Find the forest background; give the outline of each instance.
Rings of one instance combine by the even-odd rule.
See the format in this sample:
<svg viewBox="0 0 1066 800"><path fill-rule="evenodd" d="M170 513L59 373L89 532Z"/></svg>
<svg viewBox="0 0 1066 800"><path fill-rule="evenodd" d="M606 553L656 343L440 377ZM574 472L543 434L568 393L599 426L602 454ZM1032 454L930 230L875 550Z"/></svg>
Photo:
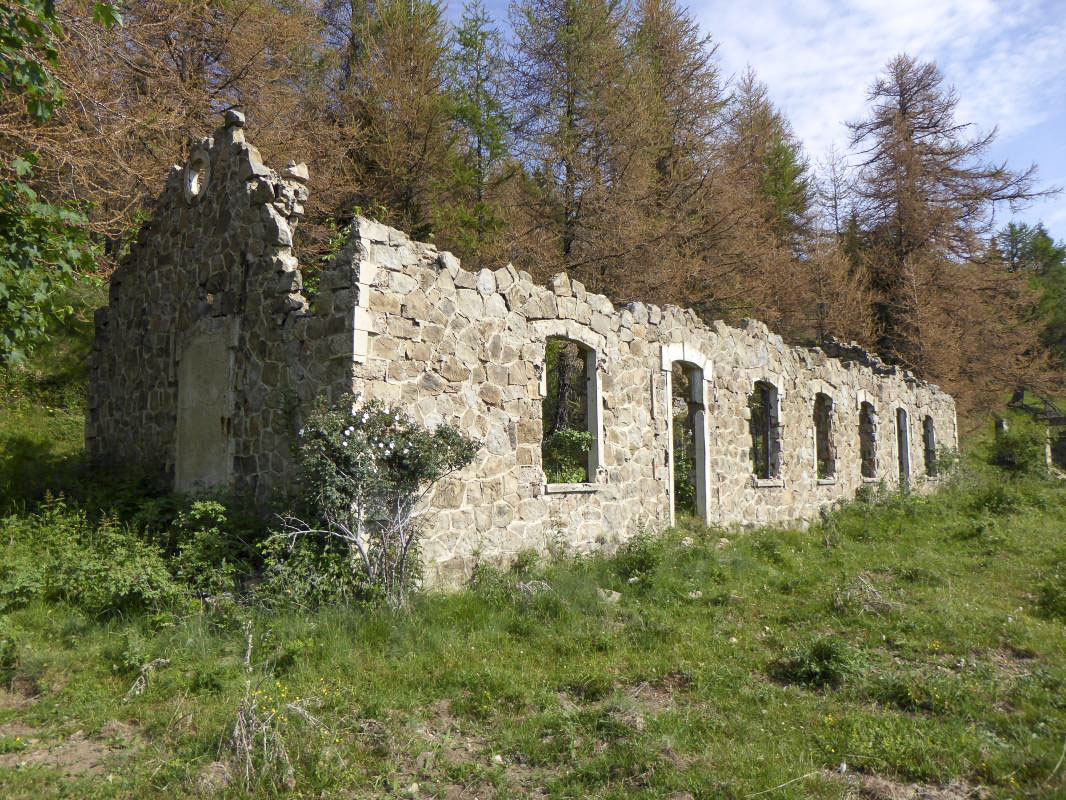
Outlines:
<svg viewBox="0 0 1066 800"><path fill-rule="evenodd" d="M963 427L971 427L1020 387L1052 397L1061 390L1066 339L1066 248L1039 225L995 226L995 221L1056 189L1038 183L1035 165L1017 169L988 160L994 132L979 132L955 115L959 99L936 66L901 53L871 78L866 114L850 123L850 149L813 163L752 68L737 77L724 75L712 38L676 0L514 0L506 21L493 19L475 2L451 25L444 5L430 0L159 0L121 4L17 0L3 4L4 38L0 40L0 170L5 171L0 213L0 360L17 363L71 306L62 289L80 275L110 275L150 213L167 171L233 107L247 114L249 134L269 163L308 162L311 194L296 247L308 278L330 258L354 214L371 216L456 253L469 269L511 262L543 281L562 269L615 300L685 304L706 320L758 317L793 342L816 345L828 335L859 342L957 396Z"/></svg>

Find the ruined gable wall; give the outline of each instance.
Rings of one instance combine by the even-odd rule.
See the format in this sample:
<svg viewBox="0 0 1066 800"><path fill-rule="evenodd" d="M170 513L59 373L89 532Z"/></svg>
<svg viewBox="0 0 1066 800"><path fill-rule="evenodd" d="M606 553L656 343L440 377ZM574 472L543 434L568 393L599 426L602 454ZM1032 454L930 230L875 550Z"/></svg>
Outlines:
<svg viewBox="0 0 1066 800"><path fill-rule="evenodd" d="M618 543L642 529L659 529L670 522L669 359L680 358L703 367L708 469L707 519L727 526L812 519L825 506L852 495L866 482L859 473L858 408L865 399L878 409L877 479L892 487L898 484L894 409L907 408L912 486L925 489L921 421L927 413L934 419L940 445L957 443L953 400L942 392L876 360L864 351L841 349L842 359L830 358L825 352L788 346L759 322L748 321L739 330L720 322L706 327L688 310L634 304L618 310L604 297L587 293L579 283L558 275L547 289L510 267L467 273L451 255L409 240L403 233L360 219L342 259L355 291L356 310L354 390L399 406L424 425L452 422L484 443L473 466L440 486L430 502L435 512L424 551L431 580L450 582L467 573L476 557L507 559L523 548L543 548L556 537L579 549ZM541 378L546 337L564 335L596 349L601 383L601 468L591 484L554 491L545 486L541 462ZM752 479L747 399L756 380L768 380L778 389L781 448L780 477L762 482ZM834 479L818 481L815 463L814 395L818 390L832 396L837 471Z"/></svg>
<svg viewBox="0 0 1066 800"><path fill-rule="evenodd" d="M294 403L288 383L289 364L299 359L303 345L293 334L297 319L306 313L296 261L291 255L292 232L302 212L306 169L292 164L280 174L264 166L257 150L243 141L243 116L230 112L225 126L193 146L187 166L173 167L166 187L126 258L112 276L108 306L97 312L94 348L90 364L90 400L86 431L87 449L93 458L174 479L183 446L187 460L202 448L217 462L213 482L255 491L279 484L288 469L291 424L284 409ZM193 405L185 442L178 442L184 403ZM223 394L197 409L201 393Z"/></svg>

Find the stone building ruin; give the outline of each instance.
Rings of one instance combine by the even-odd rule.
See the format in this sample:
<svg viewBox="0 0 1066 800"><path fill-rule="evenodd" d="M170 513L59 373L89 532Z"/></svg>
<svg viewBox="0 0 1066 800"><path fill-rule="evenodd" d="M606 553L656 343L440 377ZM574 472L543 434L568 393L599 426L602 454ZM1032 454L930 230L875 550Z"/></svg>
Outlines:
<svg viewBox="0 0 1066 800"><path fill-rule="evenodd" d="M677 513L676 459L684 457L692 509L710 524L739 525L801 521L870 483L925 489L935 482L936 449L958 444L953 398L857 347L832 341L816 349L789 346L759 322L704 325L690 310L634 303L619 308L560 273L544 287L511 266L468 273L454 256L361 217L334 261L320 274L312 304L306 298L292 239L307 194L304 164L271 170L244 137L242 115L230 111L223 127L195 145L185 167L174 166L156 209L111 280L109 305L97 313L86 437L92 457L157 472L181 491L222 486L264 497L288 481L302 411L319 396L352 392L399 406L422 425L452 422L482 443L474 465L435 489L424 555L427 579L452 583L466 574L477 557L502 559L560 537L576 549L617 543L636 532L669 526ZM546 345L555 338L573 343L583 356L581 421L590 433L583 482L549 483L542 462Z"/></svg>

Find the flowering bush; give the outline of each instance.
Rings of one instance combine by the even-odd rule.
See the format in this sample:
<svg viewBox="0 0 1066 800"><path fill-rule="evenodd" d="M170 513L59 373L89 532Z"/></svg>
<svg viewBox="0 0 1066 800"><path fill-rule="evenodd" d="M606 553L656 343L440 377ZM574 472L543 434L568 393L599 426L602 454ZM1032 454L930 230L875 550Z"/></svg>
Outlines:
<svg viewBox="0 0 1066 800"><path fill-rule="evenodd" d="M347 396L334 406L320 400L298 435L297 456L303 513L285 515L274 548L283 538L289 553L312 565L324 553L342 554L356 582L400 605L412 581L420 529L420 503L439 480L471 463L478 445L452 426L444 425L430 431L418 425L401 412L374 400L361 405L357 397ZM298 548L301 539L317 540L319 549L313 552ZM309 594L325 600L326 587L308 585Z"/></svg>

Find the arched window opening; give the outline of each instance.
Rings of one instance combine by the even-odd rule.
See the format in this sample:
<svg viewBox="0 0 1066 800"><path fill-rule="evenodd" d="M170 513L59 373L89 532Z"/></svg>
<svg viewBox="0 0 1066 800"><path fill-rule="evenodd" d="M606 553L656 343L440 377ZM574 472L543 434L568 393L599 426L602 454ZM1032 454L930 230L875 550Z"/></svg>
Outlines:
<svg viewBox="0 0 1066 800"><path fill-rule="evenodd" d="M675 510L680 513L694 515L698 513L697 493L698 485L697 421L702 408L695 399L698 395L693 382L702 379L700 370L679 362L674 362L671 368L671 412L673 419L673 481Z"/></svg>
<svg viewBox="0 0 1066 800"><path fill-rule="evenodd" d="M877 475L876 441L877 422L875 408L871 402L862 402L860 406L859 434L860 444L861 477L868 479L875 479Z"/></svg>
<svg viewBox="0 0 1066 800"><path fill-rule="evenodd" d="M826 394L820 392L815 395L814 410L814 420L815 430L817 478L821 480L828 480L835 477L836 468L835 451L832 438L832 426L833 400Z"/></svg>
<svg viewBox="0 0 1066 800"><path fill-rule="evenodd" d="M594 350L582 344L565 338L553 337L547 339L545 350L544 396L542 400L542 459L546 483L586 483L594 480L598 463L598 415L595 406L596 355Z"/></svg>
<svg viewBox="0 0 1066 800"><path fill-rule="evenodd" d="M908 416L906 410L902 408L897 408L896 415L897 441L897 447L900 489L905 489L909 486L910 472Z"/></svg>
<svg viewBox="0 0 1066 800"><path fill-rule="evenodd" d="M776 387L766 381L757 381L748 400L748 405L750 413L749 426L752 444L750 454L753 475L760 480L776 479L780 477L780 428L778 410L778 393Z"/></svg>
<svg viewBox="0 0 1066 800"><path fill-rule="evenodd" d="M923 420L923 442L924 462L926 475L930 477L936 477L937 473L936 441L935 428L934 423L930 415L926 415Z"/></svg>

